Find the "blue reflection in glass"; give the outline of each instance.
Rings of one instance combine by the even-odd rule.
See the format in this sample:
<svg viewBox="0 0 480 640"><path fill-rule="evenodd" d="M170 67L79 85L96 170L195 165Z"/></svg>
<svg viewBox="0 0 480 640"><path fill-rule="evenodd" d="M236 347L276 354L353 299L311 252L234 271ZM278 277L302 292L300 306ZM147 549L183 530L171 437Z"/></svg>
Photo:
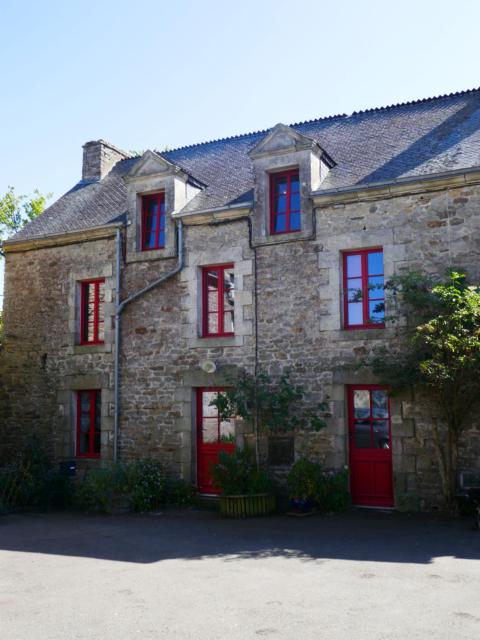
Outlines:
<svg viewBox="0 0 480 640"><path fill-rule="evenodd" d="M295 231L297 231L301 229L300 215L300 212L290 213L290 230Z"/></svg>
<svg viewBox="0 0 480 640"><path fill-rule="evenodd" d="M368 253L368 274L383 274L383 252L377 252L373 253Z"/></svg>
<svg viewBox="0 0 480 640"><path fill-rule="evenodd" d="M291 194L290 203L290 209L293 211L299 211L300 209L300 194Z"/></svg>
<svg viewBox="0 0 480 640"><path fill-rule="evenodd" d="M274 226L274 231L277 232L281 232L286 231L286 216L285 214L275 215Z"/></svg>

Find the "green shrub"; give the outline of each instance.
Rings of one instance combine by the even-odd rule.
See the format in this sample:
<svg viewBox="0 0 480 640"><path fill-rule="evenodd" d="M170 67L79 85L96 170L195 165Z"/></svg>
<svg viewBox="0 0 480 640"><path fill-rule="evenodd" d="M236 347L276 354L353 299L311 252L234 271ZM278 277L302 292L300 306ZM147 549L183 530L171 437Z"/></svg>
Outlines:
<svg viewBox="0 0 480 640"><path fill-rule="evenodd" d="M131 504L133 509L138 512L150 511L157 508L166 503L167 497L167 483L165 471L162 464L155 460L149 459L145 459L129 463L126 467L126 474L128 479L127 486L127 493L131 493Z"/></svg>
<svg viewBox="0 0 480 640"><path fill-rule="evenodd" d="M289 498L293 500L309 501L316 505L321 512L337 512L347 509L350 503L350 496L348 484L348 470L334 471L325 471L321 465L302 457L292 467L287 478Z"/></svg>
<svg viewBox="0 0 480 640"><path fill-rule="evenodd" d="M260 470L257 470L254 455L250 449L238 449L232 453L220 452L219 457L219 463L212 465L212 474L214 481L216 487L220 489L222 495L249 495L259 493L268 493L272 491L272 484L266 473Z"/></svg>
<svg viewBox="0 0 480 640"><path fill-rule="evenodd" d="M109 465L101 468L88 470L81 482L77 485L74 500L74 504L84 511L105 511L109 508L115 496L127 494L128 490L128 483L126 469L121 465Z"/></svg>
<svg viewBox="0 0 480 640"><path fill-rule="evenodd" d="M167 479L166 492L166 504L174 506L187 506L193 504L196 493L196 489L191 484L181 480L175 480Z"/></svg>

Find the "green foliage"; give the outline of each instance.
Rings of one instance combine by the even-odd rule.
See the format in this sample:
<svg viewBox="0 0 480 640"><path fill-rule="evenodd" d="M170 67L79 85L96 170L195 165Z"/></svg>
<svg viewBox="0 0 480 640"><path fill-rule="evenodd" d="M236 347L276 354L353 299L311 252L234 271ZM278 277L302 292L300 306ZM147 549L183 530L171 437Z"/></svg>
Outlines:
<svg viewBox="0 0 480 640"><path fill-rule="evenodd" d="M348 473L346 469L339 471L325 471L321 465L302 457L292 467L287 478L287 484L290 499L294 500L312 502L323 512L337 512L347 509L350 503L350 496L348 484Z"/></svg>
<svg viewBox="0 0 480 640"><path fill-rule="evenodd" d="M250 422L256 421L259 429L264 429L274 432L285 432L302 429L310 429L318 431L325 427L326 423L321 414L325 415L329 404L325 401L314 407L306 407L304 399L305 393L302 386L293 384L288 371L284 372L278 380L273 380L266 372L259 372L256 376L242 371L239 376L228 380L229 387L225 392L221 392L211 403L217 407L221 419L227 419L233 416L238 416Z"/></svg>
<svg viewBox="0 0 480 640"><path fill-rule="evenodd" d="M315 501L318 492L318 488L323 478L323 469L321 465L305 458L301 458L292 466L287 477L287 483L289 498L298 500Z"/></svg>
<svg viewBox="0 0 480 640"><path fill-rule="evenodd" d="M22 195L17 195L13 187L9 187L4 196L0 198L0 244L9 237L20 230L24 226L39 215L44 209L47 201L52 194L43 195L36 189L32 196Z"/></svg>
<svg viewBox="0 0 480 640"><path fill-rule="evenodd" d="M140 512L147 511L157 508L166 503L166 476L163 466L156 460L146 459L124 464L112 464L96 469L89 470L77 488L75 498L75 503L78 507L87 511L107 511L119 499L125 500L128 507Z"/></svg>
<svg viewBox="0 0 480 640"><path fill-rule="evenodd" d="M266 473L257 469L253 452L247 448L239 449L232 453L220 452L219 457L219 463L212 465L212 474L215 486L220 489L222 495L249 495L261 493L270 493L272 490L272 484Z"/></svg>
<svg viewBox="0 0 480 640"><path fill-rule="evenodd" d="M372 366L374 373L385 383L389 384L393 392L409 387L422 390L433 400L438 412L432 418L433 436L439 458L444 498L448 510L454 509L454 500L459 438L480 398L480 287L468 285L465 274L451 271L442 280L416 273L395 278L387 284L391 302L396 301L397 318L406 317L406 325L398 327L398 340L394 345L377 351L373 359L365 364ZM436 418L446 425L446 433L442 434Z"/></svg>
<svg viewBox="0 0 480 640"><path fill-rule="evenodd" d="M48 455L36 439L32 438L30 442L11 460L0 467L0 511L9 511L21 507L38 507L43 508L64 507L69 504L72 493L72 486L70 480L54 469Z"/></svg>

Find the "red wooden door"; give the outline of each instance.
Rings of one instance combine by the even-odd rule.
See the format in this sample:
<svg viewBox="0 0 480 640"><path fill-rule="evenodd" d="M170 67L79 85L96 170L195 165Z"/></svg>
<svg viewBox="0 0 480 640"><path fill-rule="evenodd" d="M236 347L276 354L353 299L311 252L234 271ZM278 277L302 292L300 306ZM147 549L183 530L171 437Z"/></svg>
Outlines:
<svg viewBox="0 0 480 640"><path fill-rule="evenodd" d="M349 386L348 393L349 415L350 469L350 476L352 500L355 505L392 507L394 503L393 494L390 407L388 392L385 387L370 385Z"/></svg>
<svg viewBox="0 0 480 640"><path fill-rule="evenodd" d="M233 421L227 420L220 420L216 406L210 406L211 402L223 388L203 388L197 390L197 479L199 492L205 494L218 494L219 490L213 486L213 480L211 474L211 465L217 462L220 451L233 452L235 446Z"/></svg>

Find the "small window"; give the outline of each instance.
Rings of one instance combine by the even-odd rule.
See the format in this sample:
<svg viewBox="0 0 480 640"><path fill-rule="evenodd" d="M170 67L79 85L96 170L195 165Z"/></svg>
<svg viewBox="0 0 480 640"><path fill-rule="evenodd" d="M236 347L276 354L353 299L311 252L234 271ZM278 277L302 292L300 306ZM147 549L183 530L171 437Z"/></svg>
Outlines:
<svg viewBox="0 0 480 640"><path fill-rule="evenodd" d="M384 282L383 249L376 248L361 251L347 252L343 254L345 328L349 329L362 328L376 328L384 326L385 307L384 296Z"/></svg>
<svg viewBox="0 0 480 640"><path fill-rule="evenodd" d="M96 458L100 457L101 437L101 390L83 390L77 392L77 424L76 428L77 434L77 457L83 457Z"/></svg>
<svg viewBox="0 0 480 640"><path fill-rule="evenodd" d="M165 203L165 196L164 192L148 195L142 197L142 251L164 248L165 244L166 226Z"/></svg>
<svg viewBox="0 0 480 640"><path fill-rule="evenodd" d="M301 230L300 191L299 172L297 169L270 175L270 209L271 215L270 226L272 234L290 233Z"/></svg>
<svg viewBox="0 0 480 640"><path fill-rule="evenodd" d="M105 279L94 280L81 282L80 344L84 345L101 344L104 342L104 334L105 314L104 310L105 296Z"/></svg>
<svg viewBox="0 0 480 640"><path fill-rule="evenodd" d="M205 267L202 271L203 288L202 321L203 326L202 331L204 337L217 336L228 336L234 334L234 302L235 292L234 273L233 264L228 265Z"/></svg>

